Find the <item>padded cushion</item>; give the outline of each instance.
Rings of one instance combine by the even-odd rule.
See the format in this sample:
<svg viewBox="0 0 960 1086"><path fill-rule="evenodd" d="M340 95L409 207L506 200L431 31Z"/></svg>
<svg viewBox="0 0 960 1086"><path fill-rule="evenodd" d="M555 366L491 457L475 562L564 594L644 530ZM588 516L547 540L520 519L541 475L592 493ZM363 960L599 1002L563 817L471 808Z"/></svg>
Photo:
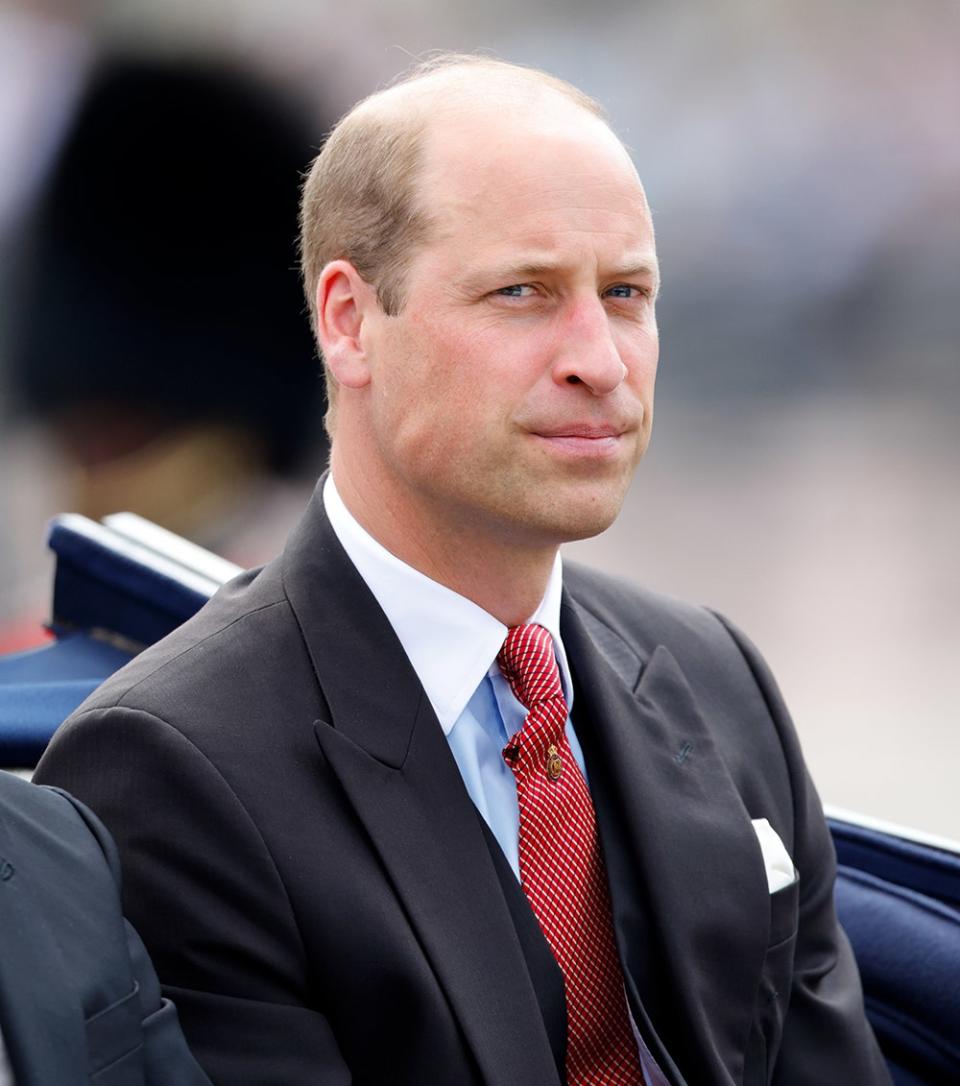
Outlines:
<svg viewBox="0 0 960 1086"><path fill-rule="evenodd" d="M873 829L831 818L830 825L839 863L847 867L870 873L887 882L908 888L960 909L960 854L912 841Z"/></svg>
<svg viewBox="0 0 960 1086"><path fill-rule="evenodd" d="M57 726L106 678L131 658L131 654L81 632L67 635L45 647L0 658L0 767L31 767L36 763Z"/></svg>
<svg viewBox="0 0 960 1086"><path fill-rule="evenodd" d="M854 949L863 982L868 1016L899 1083L960 1083L960 912L951 906L862 870L841 864L835 891L840 919ZM903 842L889 838L892 849Z"/></svg>
<svg viewBox="0 0 960 1086"><path fill-rule="evenodd" d="M53 521L48 541L57 558L51 628L59 640L45 648L0 658L0 767L33 767L58 725L107 677L128 661L139 648L157 641L196 612L227 578L236 574L240 568L129 514L116 515L101 525L75 514L66 514Z"/></svg>
<svg viewBox="0 0 960 1086"><path fill-rule="evenodd" d="M105 629L142 647L154 643L194 614L220 586L162 555L117 536L104 527L79 516L64 515L53 522L47 542L57 558L54 588L54 628Z"/></svg>

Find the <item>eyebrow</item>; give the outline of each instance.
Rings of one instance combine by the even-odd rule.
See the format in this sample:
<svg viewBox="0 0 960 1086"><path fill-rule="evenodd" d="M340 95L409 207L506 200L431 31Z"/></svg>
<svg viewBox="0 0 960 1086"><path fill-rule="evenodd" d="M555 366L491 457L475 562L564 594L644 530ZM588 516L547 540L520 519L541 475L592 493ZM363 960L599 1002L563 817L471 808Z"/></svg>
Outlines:
<svg viewBox="0 0 960 1086"><path fill-rule="evenodd" d="M658 291L660 284L660 273L658 261L643 260L643 261L616 269L613 274L613 278L623 278L625 279L650 277L654 282L654 286Z"/></svg>
<svg viewBox="0 0 960 1086"><path fill-rule="evenodd" d="M564 262L545 259L515 263L506 263L500 266L481 270L465 277L460 284L468 289L478 289L486 286L491 282L516 283L556 273L564 268ZM656 260L644 259L638 262L615 266L604 278L615 279L652 278L657 290L660 283L659 267Z"/></svg>

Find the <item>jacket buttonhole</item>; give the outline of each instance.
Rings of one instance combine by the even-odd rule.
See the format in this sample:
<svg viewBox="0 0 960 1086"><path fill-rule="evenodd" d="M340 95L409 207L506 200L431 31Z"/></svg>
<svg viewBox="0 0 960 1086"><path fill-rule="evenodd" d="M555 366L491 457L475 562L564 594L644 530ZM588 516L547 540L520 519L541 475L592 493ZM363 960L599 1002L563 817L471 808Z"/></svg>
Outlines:
<svg viewBox="0 0 960 1086"><path fill-rule="evenodd" d="M695 746L690 742L685 742L678 752L674 756L675 762L679 765L683 765L689 758Z"/></svg>

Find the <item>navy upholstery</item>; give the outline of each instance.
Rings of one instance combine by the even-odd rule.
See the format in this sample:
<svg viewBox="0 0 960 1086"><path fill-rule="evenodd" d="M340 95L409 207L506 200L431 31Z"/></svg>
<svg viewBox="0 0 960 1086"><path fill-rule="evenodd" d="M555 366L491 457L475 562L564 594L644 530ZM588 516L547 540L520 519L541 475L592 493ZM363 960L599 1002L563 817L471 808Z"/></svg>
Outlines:
<svg viewBox="0 0 960 1086"><path fill-rule="evenodd" d="M48 626L56 639L45 647L0 658L0 767L27 768L36 764L58 724L104 680L143 647L163 637L190 616L228 579L241 571L236 566L132 514L116 514L99 524L79 515L65 514L52 522L47 542L56 555L52 618Z"/></svg>
<svg viewBox="0 0 960 1086"><path fill-rule="evenodd" d="M863 980L867 1012L898 1086L960 1084L960 854L835 818L831 825L839 863L836 897L839 916L854 949Z"/></svg>
<svg viewBox="0 0 960 1086"><path fill-rule="evenodd" d="M65 632L61 638L44 647L0 658L0 767L31 767L35 765L58 724L107 677L130 659L132 653L93 637L83 631Z"/></svg>
<svg viewBox="0 0 960 1086"><path fill-rule="evenodd" d="M236 566L131 514L116 515L99 524L79 515L66 514L53 520L47 542L56 555L52 625L56 633L64 629L100 630L139 649L160 639L196 612L221 584L240 570Z"/></svg>

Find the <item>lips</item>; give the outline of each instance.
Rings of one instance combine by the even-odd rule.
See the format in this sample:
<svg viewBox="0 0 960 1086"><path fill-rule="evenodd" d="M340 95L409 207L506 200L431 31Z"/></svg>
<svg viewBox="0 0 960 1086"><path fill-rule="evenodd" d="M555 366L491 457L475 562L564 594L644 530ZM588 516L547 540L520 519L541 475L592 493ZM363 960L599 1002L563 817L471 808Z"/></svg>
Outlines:
<svg viewBox="0 0 960 1086"><path fill-rule="evenodd" d="M549 439L562 438L571 438L593 440L597 440L620 437L627 428L611 424L572 423L574 424L564 424L555 428L538 428L533 432L538 436Z"/></svg>
<svg viewBox="0 0 960 1086"><path fill-rule="evenodd" d="M560 425L534 429L531 433L534 438L553 452L566 457L600 459L617 457L621 447L621 439L629 428L611 423L566 423Z"/></svg>

